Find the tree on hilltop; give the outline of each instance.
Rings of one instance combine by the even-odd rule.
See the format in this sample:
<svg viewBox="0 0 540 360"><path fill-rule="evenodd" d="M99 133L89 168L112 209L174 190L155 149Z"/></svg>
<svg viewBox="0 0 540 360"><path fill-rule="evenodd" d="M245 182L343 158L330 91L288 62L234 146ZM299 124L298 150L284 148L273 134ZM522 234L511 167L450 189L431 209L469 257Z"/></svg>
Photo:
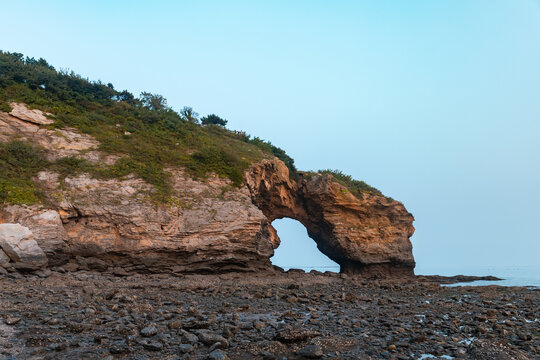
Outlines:
<svg viewBox="0 0 540 360"><path fill-rule="evenodd" d="M201 123L204 125L216 125L224 127L227 123L228 121L214 114L211 114L206 116L201 119Z"/></svg>
<svg viewBox="0 0 540 360"><path fill-rule="evenodd" d="M184 106L180 113L185 120L195 123L198 123L199 120L198 119L199 114L198 113L194 111L192 107Z"/></svg>
<svg viewBox="0 0 540 360"><path fill-rule="evenodd" d="M149 93L150 92L142 92L140 96L140 100L143 106L149 109L150 110L163 110L167 109L167 100L162 95Z"/></svg>

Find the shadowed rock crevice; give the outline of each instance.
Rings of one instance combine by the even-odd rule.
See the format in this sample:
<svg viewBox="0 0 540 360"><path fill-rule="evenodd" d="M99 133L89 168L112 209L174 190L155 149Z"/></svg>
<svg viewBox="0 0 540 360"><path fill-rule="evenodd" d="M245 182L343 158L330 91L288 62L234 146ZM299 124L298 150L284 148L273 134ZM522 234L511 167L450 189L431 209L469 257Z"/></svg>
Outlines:
<svg viewBox="0 0 540 360"><path fill-rule="evenodd" d="M344 186L338 183L328 174L299 173L297 180L291 180L286 166L278 160L264 160L252 167L246 176L253 202L270 221L281 218L288 217L299 221L306 227L308 234L317 244L319 250L341 266L341 271L354 274L391 276L412 275L415 264L412 252L412 246L409 239L414 232L413 217L401 203L378 195L362 194L361 198L354 195Z"/></svg>

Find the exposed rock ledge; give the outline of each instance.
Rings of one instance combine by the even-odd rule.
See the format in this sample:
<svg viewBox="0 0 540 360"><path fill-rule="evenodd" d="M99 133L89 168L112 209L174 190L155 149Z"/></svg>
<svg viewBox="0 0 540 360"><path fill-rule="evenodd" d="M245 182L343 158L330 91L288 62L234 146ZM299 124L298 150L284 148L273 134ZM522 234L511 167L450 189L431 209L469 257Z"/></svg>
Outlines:
<svg viewBox="0 0 540 360"><path fill-rule="evenodd" d="M401 203L381 196L363 194L362 198L356 197L343 186L333 180L331 175L300 173L297 181L290 180L287 166L277 159L265 160L251 168L246 177L253 201L269 220L287 217L300 221L306 228L310 237L315 240L320 251L339 264L342 272L370 275L374 274L398 276L403 275L412 275L415 264L412 252L412 246L409 238L414 234L413 217Z"/></svg>
<svg viewBox="0 0 540 360"><path fill-rule="evenodd" d="M110 180L98 180L87 175L69 176L60 183L59 174L45 171L39 174L38 180L47 198L47 205L0 207L0 223L18 223L30 229L36 241L47 256L49 266L62 266L66 269L86 268L111 271L120 275L130 271L179 272L257 271L272 268L269 260L280 241L271 223L274 219L286 217L296 219L306 226L310 237L315 240L319 249L340 265L343 272L371 275L412 275L415 264L409 239L414 232L412 216L401 203L378 196L366 194L359 200L328 175L300 173L297 181L290 180L287 167L277 158L254 164L246 173L246 186L232 189L227 180L213 177L205 181L196 181L186 176L181 169L170 169L178 196L172 204L157 206L147 199L153 187L134 177ZM90 160L110 161L96 149L99 144L96 140L73 129L51 131L31 122L0 112L0 142L13 138L30 139L49 150L49 157L80 156Z"/></svg>

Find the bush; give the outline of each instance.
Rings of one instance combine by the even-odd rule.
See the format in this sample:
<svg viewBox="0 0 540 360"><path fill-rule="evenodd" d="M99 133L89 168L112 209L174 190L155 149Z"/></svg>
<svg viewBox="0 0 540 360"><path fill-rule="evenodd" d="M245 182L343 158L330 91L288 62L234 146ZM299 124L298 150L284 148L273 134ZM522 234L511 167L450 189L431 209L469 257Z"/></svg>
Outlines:
<svg viewBox="0 0 540 360"><path fill-rule="evenodd" d="M38 203L40 199L39 192L34 183L33 179L41 169L45 167L47 163L39 149L25 142L19 141L12 141L7 143L0 143L0 204L8 203L13 204L29 204Z"/></svg>
<svg viewBox="0 0 540 360"><path fill-rule="evenodd" d="M345 186L355 195L361 198L363 193L367 193L373 195L384 196L381 191L369 185L363 181L353 179L350 175L345 174L338 170L334 170L326 169L324 170L319 170L318 173L325 174L331 174L335 181Z"/></svg>
<svg viewBox="0 0 540 360"><path fill-rule="evenodd" d="M169 177L163 168L179 166L187 168L193 176L205 177L211 172L230 179L237 186L243 183L243 173L251 164L264 158L276 156L285 162L293 175L295 171L293 160L282 150L265 141L225 129L227 121L213 114L203 118L205 124L219 126L200 126L197 112L190 107L185 107L178 113L167 106L166 99L161 95L144 92L137 99L128 91L116 91L113 85L90 81L71 71L58 71L42 59L25 58L19 53L0 52L0 110L6 110L10 101L22 102L39 109L55 114L56 121L50 128L73 127L84 133L94 136L100 143L99 150L122 157L114 166L108 167L95 166L76 158L69 158L47 165L64 175L90 171L95 176L120 177L132 172L152 185L164 196L172 191ZM5 180L13 179L12 175L4 175Z"/></svg>
<svg viewBox="0 0 540 360"><path fill-rule="evenodd" d="M201 124L204 125L216 125L225 127L228 121L214 114L211 114L206 116L201 119Z"/></svg>
<svg viewBox="0 0 540 360"><path fill-rule="evenodd" d="M297 170L294 164L294 159L287 155L285 151L275 146L269 142L261 139L257 137L251 139L249 135L242 134L242 141L252 144L263 150L263 151L271 153L278 158L284 162L289 169L291 177L296 177Z"/></svg>
<svg viewBox="0 0 540 360"><path fill-rule="evenodd" d="M12 111L12 108L9 103L5 102L0 102L0 111L8 113Z"/></svg>

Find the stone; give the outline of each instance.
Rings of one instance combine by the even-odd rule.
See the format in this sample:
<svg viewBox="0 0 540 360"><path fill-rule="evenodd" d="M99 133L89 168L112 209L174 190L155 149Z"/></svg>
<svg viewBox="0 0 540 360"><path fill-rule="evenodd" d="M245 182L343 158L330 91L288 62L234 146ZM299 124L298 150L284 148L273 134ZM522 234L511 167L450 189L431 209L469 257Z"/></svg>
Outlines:
<svg viewBox="0 0 540 360"><path fill-rule="evenodd" d="M205 345L210 346L215 345L213 344L219 343L225 348L229 348L229 342L223 336L205 331L200 331L198 335L198 337L199 341Z"/></svg>
<svg viewBox="0 0 540 360"><path fill-rule="evenodd" d="M21 318L19 317L13 316L9 316L5 319L5 323L8 325L14 325L20 322Z"/></svg>
<svg viewBox="0 0 540 360"><path fill-rule="evenodd" d="M194 348L193 345L189 344L180 344L178 347L179 352L182 354L184 354L192 352Z"/></svg>
<svg viewBox="0 0 540 360"><path fill-rule="evenodd" d="M151 337L157 334L158 332L158 331L155 325L149 325L141 330L140 332L141 336L146 337Z"/></svg>
<svg viewBox="0 0 540 360"><path fill-rule="evenodd" d="M45 254L34 239L33 234L28 228L18 224L0 224L0 246L5 253L16 263L25 264L20 268L27 269L38 269L47 265L48 260Z"/></svg>
<svg viewBox="0 0 540 360"><path fill-rule="evenodd" d="M0 250L0 267L7 267L10 261L10 259L6 253L1 249Z"/></svg>
<svg viewBox="0 0 540 360"><path fill-rule="evenodd" d="M175 321L171 321L168 325L169 329L173 330L177 330L182 328L183 324L182 321L178 320L173 320Z"/></svg>
<svg viewBox="0 0 540 360"><path fill-rule="evenodd" d="M163 349L163 345L162 343L158 341L153 341L148 339L144 339L139 342L140 346L141 345L146 349L153 351L160 351Z"/></svg>
<svg viewBox="0 0 540 360"><path fill-rule="evenodd" d="M294 343L304 341L320 335L320 333L316 331L303 329L299 328L294 329L290 329L286 328L276 333L274 339L283 343Z"/></svg>
<svg viewBox="0 0 540 360"><path fill-rule="evenodd" d="M41 269L35 272L36 275L41 278L46 278L52 275L52 271L50 269L44 268L46 269Z"/></svg>
<svg viewBox="0 0 540 360"><path fill-rule="evenodd" d="M112 354L121 354L129 352L129 348L125 341L117 341L113 343L112 343L109 348L109 352Z"/></svg>
<svg viewBox="0 0 540 360"><path fill-rule="evenodd" d="M54 123L54 120L48 118L44 115L52 115L41 111L36 109L31 110L27 108L25 104L21 103L13 103L13 101L10 105L12 110L9 114L21 120L30 122L39 125L49 125Z"/></svg>
<svg viewBox="0 0 540 360"><path fill-rule="evenodd" d="M300 350L297 354L306 358L313 359L322 358L323 354L322 348L318 345L314 344L309 344L304 347L304 348Z"/></svg>
<svg viewBox="0 0 540 360"><path fill-rule="evenodd" d="M79 265L76 263L70 262L66 264L62 267L68 272L74 272L78 270L79 269Z"/></svg>
<svg viewBox="0 0 540 360"><path fill-rule="evenodd" d="M212 351L208 356L208 359L213 360L228 360L229 358L226 353L222 350L218 350L220 349Z"/></svg>
<svg viewBox="0 0 540 360"><path fill-rule="evenodd" d="M191 344L195 344L198 342L198 338L195 334L182 330L182 339L186 342Z"/></svg>

